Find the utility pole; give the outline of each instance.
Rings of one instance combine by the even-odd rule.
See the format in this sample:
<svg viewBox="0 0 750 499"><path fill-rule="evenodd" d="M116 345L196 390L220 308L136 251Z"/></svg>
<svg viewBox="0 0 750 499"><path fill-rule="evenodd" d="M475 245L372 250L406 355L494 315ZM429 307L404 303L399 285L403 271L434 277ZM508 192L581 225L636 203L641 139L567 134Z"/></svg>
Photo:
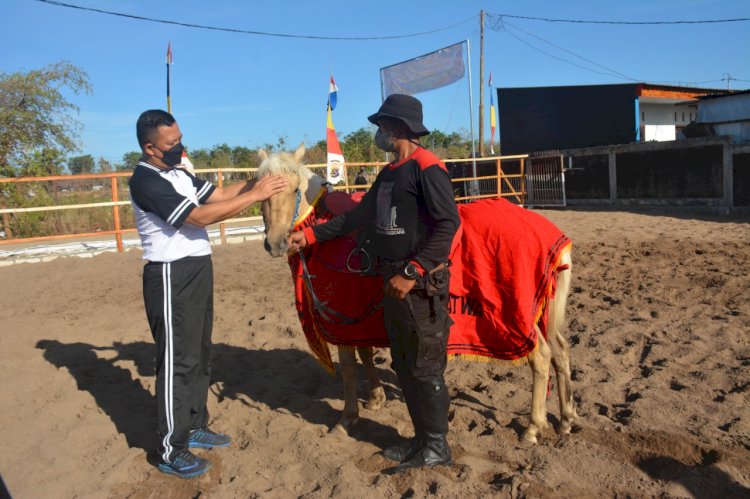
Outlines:
<svg viewBox="0 0 750 499"><path fill-rule="evenodd" d="M484 40L484 12L482 9L480 12L480 70L479 108L479 156L484 158L484 100L483 96L484 92L484 58L483 54Z"/></svg>
<svg viewBox="0 0 750 499"><path fill-rule="evenodd" d="M727 73L724 73L722 79L727 81L727 90L731 90L731 81L735 79L736 78L733 78L731 74Z"/></svg>

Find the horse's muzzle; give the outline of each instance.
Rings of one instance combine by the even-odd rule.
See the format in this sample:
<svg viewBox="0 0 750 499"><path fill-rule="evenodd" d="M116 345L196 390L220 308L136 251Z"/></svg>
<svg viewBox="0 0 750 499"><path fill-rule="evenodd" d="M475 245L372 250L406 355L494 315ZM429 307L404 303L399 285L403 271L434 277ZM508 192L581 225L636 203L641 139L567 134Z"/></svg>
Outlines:
<svg viewBox="0 0 750 499"><path fill-rule="evenodd" d="M288 248L288 243L286 238L282 238L276 243L271 243L266 235L263 245L265 250L273 257L277 257L286 256Z"/></svg>

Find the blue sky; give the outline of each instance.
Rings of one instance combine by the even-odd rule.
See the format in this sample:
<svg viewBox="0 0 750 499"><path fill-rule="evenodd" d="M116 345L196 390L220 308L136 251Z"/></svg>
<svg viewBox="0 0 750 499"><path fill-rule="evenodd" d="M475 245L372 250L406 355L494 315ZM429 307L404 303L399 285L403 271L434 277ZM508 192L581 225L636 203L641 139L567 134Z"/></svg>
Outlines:
<svg viewBox="0 0 750 499"><path fill-rule="evenodd" d="M750 18L749 0L638 0L524 1L434 0L430 2L325 0L249 1L60 0L66 3L146 17L226 28L296 35L354 37L380 37L438 31L430 34L398 39L357 41L288 38L240 34L154 23L51 5L34 0L3 0L0 4L1 71L6 73L36 69L65 59L85 70L91 79L94 94L70 97L80 108L81 152L118 162L125 152L138 150L134 123L143 109L166 108L165 55L168 42L173 43L172 109L183 131L185 145L194 149L224 143L252 148L285 140L290 149L303 142L309 145L324 138L329 72L333 73L339 88L338 104L332 119L341 136L367 125L366 117L381 104L379 69L464 40L470 40L475 132L478 136L480 9L492 15L485 28L485 114L490 109L486 81L491 70L495 87L516 87L624 83L637 81L727 89L726 75L733 77L731 88L750 88L750 22L643 26L554 23L504 17L502 27L496 22L499 14L564 19L622 21L660 21ZM447 87L417 96L424 102L427 128L466 132L470 130L468 78ZM489 136L489 119L486 115L485 138Z"/></svg>

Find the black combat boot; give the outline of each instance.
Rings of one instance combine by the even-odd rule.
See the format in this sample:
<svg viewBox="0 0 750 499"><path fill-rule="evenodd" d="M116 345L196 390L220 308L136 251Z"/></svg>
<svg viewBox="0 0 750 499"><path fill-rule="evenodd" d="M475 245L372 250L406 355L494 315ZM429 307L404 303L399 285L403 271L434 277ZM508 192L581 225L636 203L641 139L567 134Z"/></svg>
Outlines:
<svg viewBox="0 0 750 499"><path fill-rule="evenodd" d="M420 450L424 444L424 431L421 419L419 400L419 395L417 389L417 382L409 373L405 374L397 372L403 395L407 408L415 430L415 436L409 441L386 448L383 452L383 456L388 459L399 463L412 458L416 452Z"/></svg>
<svg viewBox="0 0 750 499"><path fill-rule="evenodd" d="M419 396L419 405L422 424L424 431L424 446L393 469L394 472L400 472L412 468L428 467L452 464L451 451L446 438L448 430L448 413L450 402L449 394L443 380L439 379L427 382L417 383L417 389Z"/></svg>

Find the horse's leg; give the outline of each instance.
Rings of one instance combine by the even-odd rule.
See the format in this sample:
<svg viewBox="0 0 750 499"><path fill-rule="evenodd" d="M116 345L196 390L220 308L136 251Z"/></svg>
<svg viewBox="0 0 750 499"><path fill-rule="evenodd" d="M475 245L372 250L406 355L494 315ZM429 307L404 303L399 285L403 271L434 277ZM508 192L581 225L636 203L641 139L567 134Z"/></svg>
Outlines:
<svg viewBox="0 0 750 499"><path fill-rule="evenodd" d="M569 347L565 338L561 333L565 315L565 310L570 286L571 270L564 270L557 275L557 290L555 298L549 302L548 319L548 334L549 344L552 354L552 363L555 369L559 399L560 415L560 425L558 429L558 434L569 434L573 423L578 416L574 404L569 359ZM570 264L569 254L562 262Z"/></svg>
<svg viewBox="0 0 750 499"><path fill-rule="evenodd" d="M339 360L341 364L343 387L344 385L344 411L339 421L330 431L348 434L358 419L359 410L358 406L357 385L355 362L356 364L355 349L353 346L345 346L339 345L338 350Z"/></svg>
<svg viewBox="0 0 750 499"><path fill-rule="evenodd" d="M546 412L546 397L549 377L549 373L551 357L551 350L539 328L535 325L538 341L538 345L535 354L528 360L532 371L532 397L530 421L529 425L523 436L524 440L533 443L537 442L537 437L538 432L548 427Z"/></svg>
<svg viewBox="0 0 750 499"><path fill-rule="evenodd" d="M377 374L373 359L373 348L369 347L358 347L357 351L362 362L365 368L368 380L369 392L369 397L365 407L371 410L379 410L384 404L386 399L384 390Z"/></svg>

